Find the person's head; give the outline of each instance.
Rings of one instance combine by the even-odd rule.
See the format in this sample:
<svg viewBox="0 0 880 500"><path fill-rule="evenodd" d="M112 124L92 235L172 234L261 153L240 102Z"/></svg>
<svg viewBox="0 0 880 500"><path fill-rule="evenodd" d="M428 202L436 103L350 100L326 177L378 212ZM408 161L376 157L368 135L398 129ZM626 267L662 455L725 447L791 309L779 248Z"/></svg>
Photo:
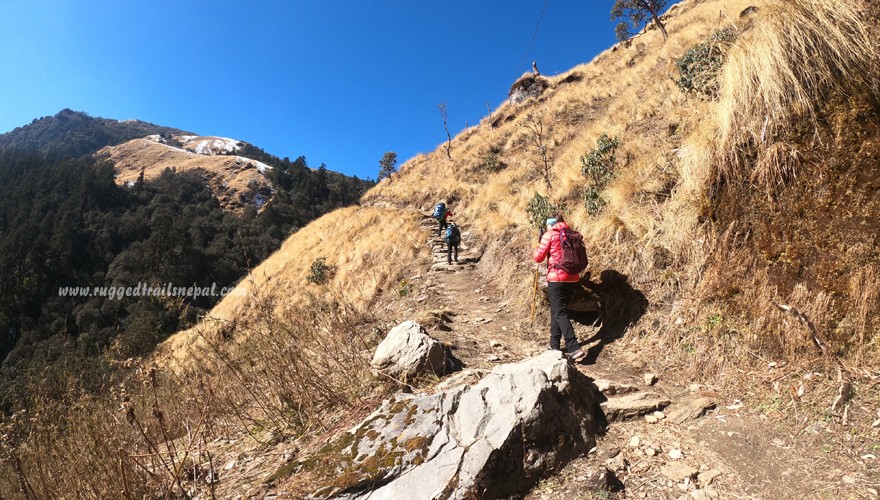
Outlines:
<svg viewBox="0 0 880 500"><path fill-rule="evenodd" d="M547 227L550 228L559 222L564 222L564 218L562 214L560 213L555 213L557 214L552 214L546 221Z"/></svg>

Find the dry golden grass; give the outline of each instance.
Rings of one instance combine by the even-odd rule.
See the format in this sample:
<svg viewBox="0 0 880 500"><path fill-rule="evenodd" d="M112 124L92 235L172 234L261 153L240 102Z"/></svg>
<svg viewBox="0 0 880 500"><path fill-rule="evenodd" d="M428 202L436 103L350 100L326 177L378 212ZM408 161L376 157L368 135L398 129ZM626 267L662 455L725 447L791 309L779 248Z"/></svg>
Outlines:
<svg viewBox="0 0 880 500"><path fill-rule="evenodd" d="M867 266L854 274L850 282L850 294L855 300L853 324L854 335L851 341L855 346L857 358L860 362L877 354L880 340L880 335L877 335L875 330L877 326L871 320L871 315L880 304L880 276L874 266Z"/></svg>
<svg viewBox="0 0 880 500"><path fill-rule="evenodd" d="M261 322L259 303L268 296L279 310L309 303L314 297L325 298L336 297L362 311L374 306L383 293L396 290L399 279L409 273L418 273L429 261L429 249L419 228L419 217L414 212L370 207L350 207L334 211L316 220L290 237L278 250L240 282L235 293L227 296L214 308L200 325L175 335L158 347L157 357L185 365L193 351L204 349L204 337L210 337L219 330L233 326L243 326ZM319 258L325 259L325 264L333 270L331 279L326 284L316 285L307 281L311 266Z"/></svg>
<svg viewBox="0 0 880 500"><path fill-rule="evenodd" d="M880 80L880 38L866 23L863 3L859 0L792 0L784 2L768 2L762 9L752 28L745 32L731 50L721 78L721 99L718 116L719 128L719 149L724 175L749 176L748 166L745 162L751 148L766 149L797 120L805 120L815 128L816 110L831 90L869 89L876 94Z"/></svg>
<svg viewBox="0 0 880 500"><path fill-rule="evenodd" d="M696 182L700 187L683 191L673 213L649 200L646 207L633 206L633 198L648 198L689 182L687 169L681 169L678 162L686 136L669 134L670 124L680 129L687 123L704 123L710 108L706 102L692 102L683 97L672 81L673 60L717 29L719 11L724 12L724 19L734 19L750 2L737 2L708 2L704 5L681 4L669 20L670 32L676 32L665 45L660 43L659 32L648 32L629 47L619 46L596 57L594 61L548 79L550 86L540 100L533 99L518 105L504 103L476 126L453 138L453 161L448 160L442 148L407 161L395 179L384 181L364 197L365 203L389 201L397 205L409 204L426 211L437 199L452 199L460 214L480 232L494 233L510 225L526 227L525 207L535 192L566 202L570 209L569 220L589 233L595 247L626 234L640 239L668 227L677 233L683 233L677 210L695 213L693 192L704 192L708 174ZM609 190L610 204L598 220L586 215L580 194L587 183L581 172L580 157L592 148L601 133L621 138L622 155L629 158ZM550 193L544 185L528 130L529 114L543 117L552 164ZM495 174L481 168L490 148L496 148L507 168ZM697 162L709 157L710 140L689 149ZM705 162L701 168L711 173L711 163Z"/></svg>

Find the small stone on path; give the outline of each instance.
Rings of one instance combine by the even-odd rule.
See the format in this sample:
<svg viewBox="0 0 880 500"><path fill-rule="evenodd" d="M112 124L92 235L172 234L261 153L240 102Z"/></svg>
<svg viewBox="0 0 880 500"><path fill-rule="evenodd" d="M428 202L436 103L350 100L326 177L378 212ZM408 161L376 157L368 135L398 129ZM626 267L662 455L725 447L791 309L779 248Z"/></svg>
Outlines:
<svg viewBox="0 0 880 500"><path fill-rule="evenodd" d="M674 460L678 460L682 458L683 458L683 454L681 450L677 449L673 449L669 451L669 457Z"/></svg>
<svg viewBox="0 0 880 500"><path fill-rule="evenodd" d="M697 479L701 485L706 486L712 483L715 479L721 475L720 471L713 469L705 471L698 474Z"/></svg>
<svg viewBox="0 0 880 500"><path fill-rule="evenodd" d="M633 436L629 441L629 446L633 448L637 448L640 446L641 442L640 438L637 436Z"/></svg>
<svg viewBox="0 0 880 500"><path fill-rule="evenodd" d="M646 385L650 386L654 385L655 382L656 384L657 379L656 375L652 373L645 373L643 376L644 381Z"/></svg>
<svg viewBox="0 0 880 500"><path fill-rule="evenodd" d="M683 462L675 462L664 466L661 470L661 474L665 477L677 483L681 482L692 477L697 474L697 470Z"/></svg>

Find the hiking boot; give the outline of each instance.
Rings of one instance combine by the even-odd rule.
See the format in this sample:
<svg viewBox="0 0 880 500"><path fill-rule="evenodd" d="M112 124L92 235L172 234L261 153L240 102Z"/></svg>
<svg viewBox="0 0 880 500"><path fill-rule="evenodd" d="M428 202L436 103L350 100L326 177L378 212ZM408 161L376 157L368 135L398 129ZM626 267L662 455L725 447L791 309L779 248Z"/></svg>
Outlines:
<svg viewBox="0 0 880 500"><path fill-rule="evenodd" d="M577 349L577 350L565 353L571 359L576 362L581 360L585 358L587 354L583 349Z"/></svg>

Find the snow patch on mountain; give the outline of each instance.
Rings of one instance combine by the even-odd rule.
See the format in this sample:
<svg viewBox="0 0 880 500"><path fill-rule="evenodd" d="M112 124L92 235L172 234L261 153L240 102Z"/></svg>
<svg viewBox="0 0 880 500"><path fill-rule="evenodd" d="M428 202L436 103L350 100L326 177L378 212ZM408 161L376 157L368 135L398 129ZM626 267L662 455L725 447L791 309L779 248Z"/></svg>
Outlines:
<svg viewBox="0 0 880 500"><path fill-rule="evenodd" d="M183 148L203 155L223 155L236 152L242 148L242 142L229 138L210 136L201 136L181 135L174 138L181 143Z"/></svg>
<svg viewBox="0 0 880 500"><path fill-rule="evenodd" d="M183 135L175 136L172 138L183 147L179 148L167 143L166 139L157 134L145 137L146 140L160 144L174 150L186 153L188 155L203 155L207 156L226 155L236 152L242 148L242 142L232 139L212 136L208 137L193 135ZM235 158L240 165L251 165L257 169L261 174L266 174L267 171L273 169L270 165L249 158L236 155Z"/></svg>

